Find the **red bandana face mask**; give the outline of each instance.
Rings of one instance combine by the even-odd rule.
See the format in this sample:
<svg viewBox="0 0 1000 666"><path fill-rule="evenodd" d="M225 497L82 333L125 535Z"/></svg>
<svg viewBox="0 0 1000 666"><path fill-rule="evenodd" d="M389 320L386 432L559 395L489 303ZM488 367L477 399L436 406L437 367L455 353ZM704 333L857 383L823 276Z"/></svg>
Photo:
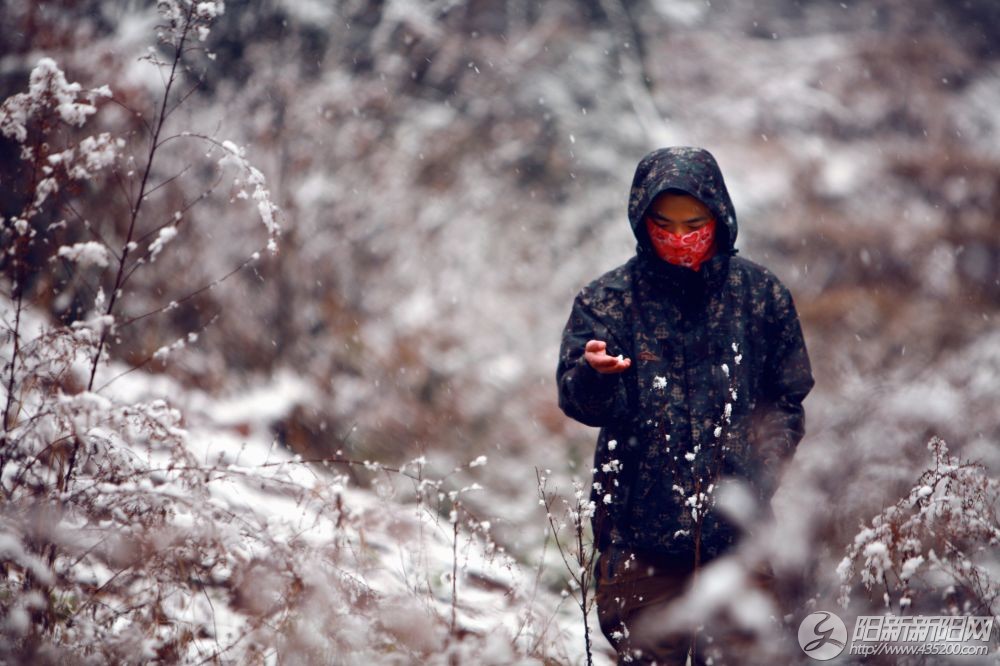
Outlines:
<svg viewBox="0 0 1000 666"><path fill-rule="evenodd" d="M701 264L713 255L716 224L714 218L701 228L686 234L675 234L660 228L647 216L646 221L646 228L653 246L660 258L670 263L690 268L696 271L700 269Z"/></svg>

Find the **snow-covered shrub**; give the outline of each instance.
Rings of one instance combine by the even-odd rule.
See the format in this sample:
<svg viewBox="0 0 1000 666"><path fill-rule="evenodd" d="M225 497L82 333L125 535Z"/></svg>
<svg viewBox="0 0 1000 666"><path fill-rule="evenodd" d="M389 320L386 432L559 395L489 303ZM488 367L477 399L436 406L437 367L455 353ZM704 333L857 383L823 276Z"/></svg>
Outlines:
<svg viewBox="0 0 1000 666"><path fill-rule="evenodd" d="M262 172L247 161L245 148L198 132L165 130L172 106L186 99L175 90L192 37L202 41L223 3L160 2L159 38L172 59L155 54L146 58L164 73L161 105L145 120L147 151L141 158L132 153L135 143L107 133L75 137L112 94L106 85L88 92L68 79L52 58L43 58L31 74L28 92L13 96L0 107L0 129L18 147L23 166L11 191L24 210L3 223L1 368L3 421L0 479L0 661L23 663L204 663L506 663L566 657L555 623L533 603L539 590L522 586L514 561L490 538L491 519L469 509L462 498L482 487L426 477L423 457L397 468L335 454L313 462L256 441L208 453L214 432L170 402L117 389L123 377L154 359L169 364L172 352L199 341L194 330L125 367L107 352L125 329L141 323L154 333L157 315L173 310L192 294L164 294L164 303L138 315L120 314L135 294L125 287L131 275L164 270L163 259L193 240L182 223L227 174L232 174L232 200L252 199L273 253L280 228ZM215 183L178 212L163 218L156 198L175 177L153 166L162 147L182 140L207 145ZM332 463L369 472L375 494L350 487L357 474L331 470ZM50 320L35 294L53 289L64 320ZM129 204L125 217L115 217L107 200L121 183ZM82 216L78 205L85 196L104 203ZM455 473L486 464L481 455ZM398 482L411 485L404 499ZM172 287L169 271L160 284ZM257 262L256 252L240 266Z"/></svg>
<svg viewBox="0 0 1000 666"><path fill-rule="evenodd" d="M147 219L143 212L153 192L154 157L165 141L198 135L163 133L170 112L185 100L175 91L193 34L204 40L212 19L223 10L222 2L160 2L163 25L158 34L172 60L148 57L165 74L161 106L149 114L146 158L138 164L125 139L106 132L78 138L81 128L113 93L107 85L89 90L69 81L54 59L43 56L31 73L27 91L11 96L0 105L0 133L16 147L22 166L10 188L11 202L20 202L20 212L1 222L4 329L0 348L3 416L0 455L0 491L3 495L0 544L2 657L18 661L56 661L63 653L98 662L177 658L205 633L202 593L255 563L254 540L272 554L281 541L215 501L208 488L218 470L198 465L190 452L180 413L162 400L134 402L106 397L94 382L121 325L116 317L128 277L157 255L174 235L181 216L165 221ZM239 146L201 136L222 151L219 170L232 164L250 187L273 251L278 228L263 176L247 162ZM115 180L130 204L123 229L106 207L98 220L85 219L74 205L81 194L99 192L110 199ZM40 317L32 294L62 288L55 298L87 299L66 322L49 322ZM262 624L288 609L287 603L254 607ZM279 595L295 576L286 571L271 586Z"/></svg>
<svg viewBox="0 0 1000 666"><path fill-rule="evenodd" d="M46 336L26 370L46 389L33 390L19 408L24 417L7 432L3 476L4 507L0 516L0 659L21 663L129 663L156 660L166 663L399 663L504 663L549 649L529 622L539 615L518 588L513 561L489 539L489 522L464 510L461 496L480 489L472 486L449 490L445 482L424 476L422 459L397 469L334 456L318 469L284 451L258 445L225 447L214 454L185 427L181 413L161 400L125 404L93 392L64 393L57 379L68 373L83 381L93 340L64 327L62 336ZM331 462L357 467L374 475L375 494L352 488L347 473L330 471ZM519 628L509 608L528 610ZM397 501L404 493L416 499L411 505ZM391 563L403 562L402 581ZM69 481L69 461L78 461Z"/></svg>
<svg viewBox="0 0 1000 666"><path fill-rule="evenodd" d="M943 439L934 436L927 444L933 460L905 497L875 516L855 537L836 571L842 583L840 602L846 608L850 601L853 585L858 581L870 593L880 594L883 607L898 612L920 611L993 615L999 613L1000 579L997 575L997 556L1000 535L1000 483L979 463L962 460L950 453Z"/></svg>

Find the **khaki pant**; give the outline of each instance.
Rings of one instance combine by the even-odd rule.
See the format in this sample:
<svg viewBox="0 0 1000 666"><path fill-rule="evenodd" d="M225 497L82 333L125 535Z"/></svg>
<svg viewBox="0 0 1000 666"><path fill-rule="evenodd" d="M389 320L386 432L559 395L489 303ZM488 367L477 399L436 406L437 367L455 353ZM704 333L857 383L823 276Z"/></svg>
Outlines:
<svg viewBox="0 0 1000 666"><path fill-rule="evenodd" d="M617 652L621 663L656 664L660 666L685 666L692 644L692 634L650 630L649 618L683 595L694 572L693 559L664 558L610 547L599 556L596 566L596 602L599 622L602 632ZM752 637L736 632L723 635L713 630L716 636L711 647L714 656L719 656L719 650L738 655L745 642ZM769 590L774 574L766 567L752 573L754 584L763 590ZM705 664L706 647L701 643L700 636L691 665Z"/></svg>

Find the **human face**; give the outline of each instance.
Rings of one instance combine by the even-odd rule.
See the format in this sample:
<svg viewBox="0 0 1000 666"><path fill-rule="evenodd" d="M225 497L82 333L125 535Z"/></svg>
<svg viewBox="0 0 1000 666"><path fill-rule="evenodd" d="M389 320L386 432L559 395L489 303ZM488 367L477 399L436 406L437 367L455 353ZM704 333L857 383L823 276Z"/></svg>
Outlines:
<svg viewBox="0 0 1000 666"><path fill-rule="evenodd" d="M694 197L684 194L664 192L656 197L647 210L647 215L656 226L672 233L682 235L700 229L712 220L712 214L706 205Z"/></svg>

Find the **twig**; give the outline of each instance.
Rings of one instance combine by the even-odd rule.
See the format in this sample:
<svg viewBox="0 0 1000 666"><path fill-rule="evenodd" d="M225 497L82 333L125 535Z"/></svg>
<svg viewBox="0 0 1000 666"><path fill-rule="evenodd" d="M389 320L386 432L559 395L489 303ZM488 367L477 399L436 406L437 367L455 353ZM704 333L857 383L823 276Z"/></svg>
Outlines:
<svg viewBox="0 0 1000 666"><path fill-rule="evenodd" d="M193 2L189 7L176 49L168 80L165 82L163 98L154 133L150 145L150 149L137 197L132 205L129 226L118 267L114 285L105 314L111 316L120 293L125 266L139 214L145 201L145 193L159 143L159 137L166 119L165 113L171 90L176 80L176 72L190 27L195 7ZM108 326L103 328L91 367L90 378L87 385L88 391L92 389L101 354L109 332ZM67 474L67 482L73 471L71 466Z"/></svg>
<svg viewBox="0 0 1000 666"><path fill-rule="evenodd" d="M456 506L454 517L452 521L453 525L452 556L452 582L451 617L450 632L454 637L456 629L457 603L457 561L458 523L457 508Z"/></svg>

